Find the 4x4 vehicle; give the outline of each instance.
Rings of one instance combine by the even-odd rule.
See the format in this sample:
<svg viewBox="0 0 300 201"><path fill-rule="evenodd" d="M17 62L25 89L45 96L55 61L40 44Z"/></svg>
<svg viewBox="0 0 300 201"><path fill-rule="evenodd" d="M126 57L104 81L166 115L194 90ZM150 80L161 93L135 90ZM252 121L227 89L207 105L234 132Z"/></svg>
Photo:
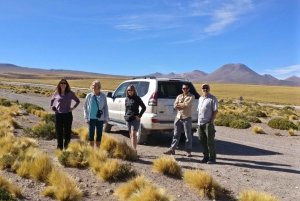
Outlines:
<svg viewBox="0 0 300 201"><path fill-rule="evenodd" d="M177 112L173 107L173 105L177 96L182 93L182 87L183 83L187 83L190 87L190 91L195 97L195 99L192 110L192 130L195 131L197 127L197 116L198 118L197 110L199 95L193 85L188 79L176 78L168 79L170 78L141 77L136 77L136 78L122 82L114 92L108 92L107 96L107 100L109 111L109 121L104 127L104 132L110 132L111 128L113 125L123 129L127 130L126 121L124 120L125 110L126 89L131 84L135 86L138 94L146 106L146 110L142 117L139 129L137 133L137 144L145 143L147 139L147 135L152 132L169 133L173 131L174 127L173 123Z"/></svg>

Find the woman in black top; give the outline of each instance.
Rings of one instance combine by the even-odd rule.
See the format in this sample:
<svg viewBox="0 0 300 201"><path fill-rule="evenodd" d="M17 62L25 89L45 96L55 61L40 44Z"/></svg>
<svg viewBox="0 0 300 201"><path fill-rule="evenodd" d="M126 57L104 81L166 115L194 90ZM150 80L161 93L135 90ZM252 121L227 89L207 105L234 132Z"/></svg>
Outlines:
<svg viewBox="0 0 300 201"><path fill-rule="evenodd" d="M125 109L125 119L127 123L128 128L131 139L132 148L136 151L137 141L137 136L136 134L139 129L140 125L140 119L145 111L146 110L146 106L145 105L141 99L137 94L137 92L134 86L133 85L129 85L126 92ZM139 107L141 107L142 108L140 112L139 111Z"/></svg>

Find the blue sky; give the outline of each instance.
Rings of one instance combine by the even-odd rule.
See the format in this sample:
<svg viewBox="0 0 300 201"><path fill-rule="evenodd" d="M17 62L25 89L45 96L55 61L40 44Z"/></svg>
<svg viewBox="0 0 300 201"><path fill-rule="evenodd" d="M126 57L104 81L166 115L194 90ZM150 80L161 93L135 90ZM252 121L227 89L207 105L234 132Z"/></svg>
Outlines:
<svg viewBox="0 0 300 201"><path fill-rule="evenodd" d="M159 72L166 74L171 72L178 73L200 70L207 73L211 73L226 63L243 63L259 74L270 74L279 79L283 79L293 75L300 77L300 0L294 0L173 0L92 0L88 1L70 0L0 0L0 63L10 63L21 66L48 69L67 69L118 75L144 75Z"/></svg>

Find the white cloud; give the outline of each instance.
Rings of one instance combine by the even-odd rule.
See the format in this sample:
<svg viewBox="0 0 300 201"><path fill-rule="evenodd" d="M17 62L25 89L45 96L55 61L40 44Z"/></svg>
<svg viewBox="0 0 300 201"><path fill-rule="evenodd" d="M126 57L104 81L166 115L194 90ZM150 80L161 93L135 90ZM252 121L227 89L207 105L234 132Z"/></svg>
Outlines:
<svg viewBox="0 0 300 201"><path fill-rule="evenodd" d="M265 71L269 74L273 75L278 78L280 79L284 79L291 76L295 75L299 77L300 77L300 64L296 65L294 65L280 68L272 69L268 69Z"/></svg>

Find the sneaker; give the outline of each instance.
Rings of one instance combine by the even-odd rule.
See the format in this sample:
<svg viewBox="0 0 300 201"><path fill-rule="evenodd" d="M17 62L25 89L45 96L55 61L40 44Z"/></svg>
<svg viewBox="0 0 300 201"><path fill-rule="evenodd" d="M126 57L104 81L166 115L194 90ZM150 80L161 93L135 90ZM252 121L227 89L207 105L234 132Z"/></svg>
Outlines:
<svg viewBox="0 0 300 201"><path fill-rule="evenodd" d="M191 152L186 152L186 156L188 157L192 157L192 156Z"/></svg>
<svg viewBox="0 0 300 201"><path fill-rule="evenodd" d="M209 157L205 157L199 162L202 163L207 163L209 161Z"/></svg>
<svg viewBox="0 0 300 201"><path fill-rule="evenodd" d="M171 150L167 150L169 151L164 152L164 154L169 155L175 155L175 151Z"/></svg>
<svg viewBox="0 0 300 201"><path fill-rule="evenodd" d="M207 164L215 164L216 163L216 159L212 159L210 158L207 162Z"/></svg>

